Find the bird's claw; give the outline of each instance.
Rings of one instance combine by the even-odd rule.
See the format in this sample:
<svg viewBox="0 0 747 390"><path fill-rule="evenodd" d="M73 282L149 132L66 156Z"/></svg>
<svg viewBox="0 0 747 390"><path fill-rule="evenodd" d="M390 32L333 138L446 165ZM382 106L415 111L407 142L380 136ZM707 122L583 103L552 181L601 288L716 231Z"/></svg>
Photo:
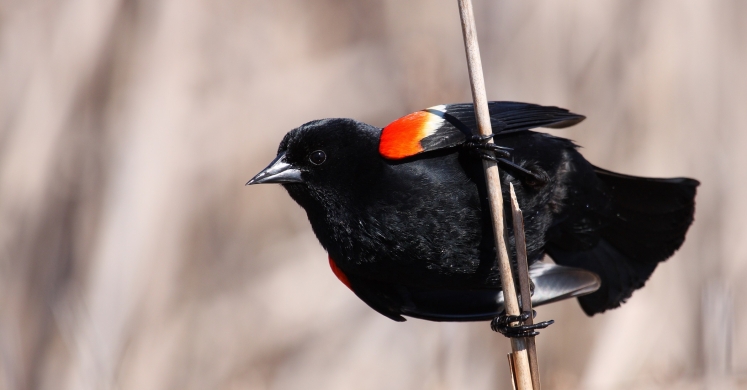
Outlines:
<svg viewBox="0 0 747 390"><path fill-rule="evenodd" d="M491 321L491 329L502 334L507 337L512 338L532 337L538 335L537 329L543 329L554 323L554 320L551 320L529 325L522 325L521 323L536 315L536 312L530 312L526 311L518 315L506 315L505 312L498 316ZM510 325L513 323L518 323L518 325Z"/></svg>
<svg viewBox="0 0 747 390"><path fill-rule="evenodd" d="M473 135L469 137L464 145L468 148L472 150L476 151L482 155L488 155L487 151L488 152L492 152L504 158L510 157L511 155L509 151L514 150L511 148L497 145L493 143L488 143L489 140L494 137L494 133L490 135Z"/></svg>

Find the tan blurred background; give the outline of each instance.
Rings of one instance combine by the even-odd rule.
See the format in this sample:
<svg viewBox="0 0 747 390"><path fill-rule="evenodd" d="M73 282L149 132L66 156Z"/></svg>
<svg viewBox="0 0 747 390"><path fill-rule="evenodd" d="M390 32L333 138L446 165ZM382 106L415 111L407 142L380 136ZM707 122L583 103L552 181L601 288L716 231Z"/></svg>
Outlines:
<svg viewBox="0 0 747 390"><path fill-rule="evenodd" d="M471 100L455 0L272 0L0 0L0 389L507 389L506 340L481 323L392 322L371 310L335 279L302 211L279 186L242 186L271 160L283 133L307 121L325 117L351 117L380 126L411 111L442 103ZM620 309L588 319L573 300L540 309L540 318L557 320L538 340L543 380L547 389L656 389L747 388L747 50L747 2L740 0L510 0L474 0L489 98L564 106L589 118L572 130L552 132L579 141L586 157L599 166L630 174L699 178L696 220L682 249L656 271L648 285Z"/></svg>

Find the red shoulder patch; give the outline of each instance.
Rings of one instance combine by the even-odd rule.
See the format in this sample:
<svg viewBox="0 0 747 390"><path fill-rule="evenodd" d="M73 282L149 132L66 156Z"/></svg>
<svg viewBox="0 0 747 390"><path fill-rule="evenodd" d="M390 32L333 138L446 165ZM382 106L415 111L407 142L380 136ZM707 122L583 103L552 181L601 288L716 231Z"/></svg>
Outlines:
<svg viewBox="0 0 747 390"><path fill-rule="evenodd" d="M346 286L350 289L352 290L352 288L349 281L347 277L342 271L336 264L330 255L329 259L329 263L332 270L336 277Z"/></svg>
<svg viewBox="0 0 747 390"><path fill-rule="evenodd" d="M444 119L425 110L421 110L407 115L392 122L383 129L380 140L379 149L380 154L386 158L391 159L401 159L415 155L423 151L420 141L424 138L434 133L442 124Z"/></svg>

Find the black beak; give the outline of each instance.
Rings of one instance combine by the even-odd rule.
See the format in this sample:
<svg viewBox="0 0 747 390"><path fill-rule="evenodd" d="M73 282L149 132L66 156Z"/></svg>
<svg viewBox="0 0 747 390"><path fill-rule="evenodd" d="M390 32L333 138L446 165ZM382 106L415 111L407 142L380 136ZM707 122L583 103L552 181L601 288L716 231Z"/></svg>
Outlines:
<svg viewBox="0 0 747 390"><path fill-rule="evenodd" d="M247 185L269 183L298 183L303 182L301 175L301 171L294 166L285 162L285 151L276 157L267 167L256 175L245 184Z"/></svg>

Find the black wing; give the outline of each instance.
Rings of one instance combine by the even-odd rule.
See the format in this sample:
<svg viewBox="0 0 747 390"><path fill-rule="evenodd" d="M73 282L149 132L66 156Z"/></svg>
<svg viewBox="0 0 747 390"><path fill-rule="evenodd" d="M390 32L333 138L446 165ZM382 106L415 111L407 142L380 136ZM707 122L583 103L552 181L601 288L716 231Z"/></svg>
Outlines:
<svg viewBox="0 0 747 390"><path fill-rule="evenodd" d="M470 135L477 134L477 127L473 104L463 103L436 106L404 116L383 128L379 146L380 154L389 159L400 159L413 156L420 153L462 145ZM524 131L539 127L562 128L574 125L586 118L584 116L572 113L565 109L518 102L488 102L493 134L504 134Z"/></svg>

